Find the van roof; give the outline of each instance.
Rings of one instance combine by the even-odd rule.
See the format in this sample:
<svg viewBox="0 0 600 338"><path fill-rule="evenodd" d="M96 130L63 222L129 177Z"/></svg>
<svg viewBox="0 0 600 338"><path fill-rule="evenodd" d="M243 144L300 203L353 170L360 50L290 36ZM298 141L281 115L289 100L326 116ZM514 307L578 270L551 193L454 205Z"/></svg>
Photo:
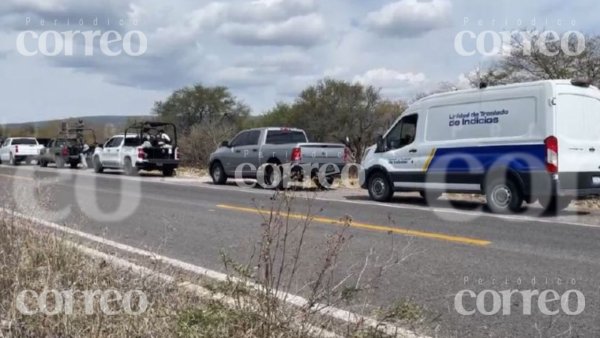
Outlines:
<svg viewBox="0 0 600 338"><path fill-rule="evenodd" d="M492 86L481 89L477 88L473 88L453 91L435 94L430 95L419 100L412 104L416 106L431 100L438 99L447 98L460 95L472 94L477 93L488 92L498 90L514 89L526 87L531 87L543 85L551 86L562 85L573 85L571 80L541 80L537 81L500 85ZM594 86L589 87L599 89Z"/></svg>

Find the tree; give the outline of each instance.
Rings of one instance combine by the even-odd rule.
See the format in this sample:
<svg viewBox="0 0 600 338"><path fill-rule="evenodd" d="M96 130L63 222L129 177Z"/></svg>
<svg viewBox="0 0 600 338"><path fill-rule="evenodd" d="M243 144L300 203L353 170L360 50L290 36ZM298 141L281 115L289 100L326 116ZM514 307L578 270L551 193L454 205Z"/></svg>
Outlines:
<svg viewBox="0 0 600 338"><path fill-rule="evenodd" d="M161 120L174 123L184 136L189 134L193 126L201 124L228 123L239 123L239 121L249 115L251 109L233 96L226 87L205 87L198 84L191 87L187 87L177 90L163 102L156 102L153 109L153 113L157 115Z"/></svg>
<svg viewBox="0 0 600 338"><path fill-rule="evenodd" d="M330 79L324 79L302 91L300 95L293 104L280 103L274 108L263 116L260 122L261 126L289 126L305 129L311 141L322 142L345 142L357 158L361 158L365 148L374 142L375 137L378 133L382 133L389 124L404 108L403 103L387 101L382 102L379 91L371 86L366 86L356 83ZM395 114L390 111L398 108Z"/></svg>
<svg viewBox="0 0 600 338"><path fill-rule="evenodd" d="M490 85L506 84L520 82L548 79L560 79L583 78L590 79L595 86L600 86L600 36L586 36L584 45L572 34L564 47L560 40L551 40L535 31L524 31L513 35L509 47L509 54L501 58L480 74L473 72L467 75L473 86L478 86L480 82L485 82ZM585 47L579 55L577 48Z"/></svg>

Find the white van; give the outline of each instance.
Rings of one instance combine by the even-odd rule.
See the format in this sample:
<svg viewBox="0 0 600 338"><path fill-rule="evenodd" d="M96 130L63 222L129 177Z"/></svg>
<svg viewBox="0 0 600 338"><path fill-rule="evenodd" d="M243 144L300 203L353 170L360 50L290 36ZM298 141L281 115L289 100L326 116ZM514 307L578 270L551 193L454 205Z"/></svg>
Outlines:
<svg viewBox="0 0 600 338"><path fill-rule="evenodd" d="M444 192L480 193L485 195L490 209L495 212L515 212L520 210L524 201L531 203L538 201L549 211L563 210L576 197L600 194L600 91L585 81L551 80L449 92L430 96L420 100L408 108L374 146L367 149L362 161L361 187L367 189L372 200L389 201L395 191L418 191L425 197L435 197Z"/></svg>

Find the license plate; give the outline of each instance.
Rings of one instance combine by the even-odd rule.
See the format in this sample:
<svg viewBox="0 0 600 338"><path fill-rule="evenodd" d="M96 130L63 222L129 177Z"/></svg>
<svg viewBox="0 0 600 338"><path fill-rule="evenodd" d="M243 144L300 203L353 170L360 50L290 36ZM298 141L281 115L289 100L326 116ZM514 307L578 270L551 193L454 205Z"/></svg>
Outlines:
<svg viewBox="0 0 600 338"><path fill-rule="evenodd" d="M594 176L593 175L592 180L593 185L600 185L600 176Z"/></svg>

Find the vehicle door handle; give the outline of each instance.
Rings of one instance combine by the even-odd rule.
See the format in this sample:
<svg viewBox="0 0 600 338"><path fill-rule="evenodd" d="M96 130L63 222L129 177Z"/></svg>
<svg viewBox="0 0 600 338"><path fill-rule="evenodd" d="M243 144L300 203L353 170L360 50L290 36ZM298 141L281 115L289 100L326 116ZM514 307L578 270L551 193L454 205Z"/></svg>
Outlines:
<svg viewBox="0 0 600 338"><path fill-rule="evenodd" d="M259 150L257 149L252 149L253 152L257 152Z"/></svg>
<svg viewBox="0 0 600 338"><path fill-rule="evenodd" d="M241 153L241 150L235 150L236 153Z"/></svg>
<svg viewBox="0 0 600 338"><path fill-rule="evenodd" d="M589 148L590 153L591 152L595 152L596 149L592 147L593 148Z"/></svg>
<svg viewBox="0 0 600 338"><path fill-rule="evenodd" d="M417 151L417 149L411 149L410 148L409 153L416 153Z"/></svg>

